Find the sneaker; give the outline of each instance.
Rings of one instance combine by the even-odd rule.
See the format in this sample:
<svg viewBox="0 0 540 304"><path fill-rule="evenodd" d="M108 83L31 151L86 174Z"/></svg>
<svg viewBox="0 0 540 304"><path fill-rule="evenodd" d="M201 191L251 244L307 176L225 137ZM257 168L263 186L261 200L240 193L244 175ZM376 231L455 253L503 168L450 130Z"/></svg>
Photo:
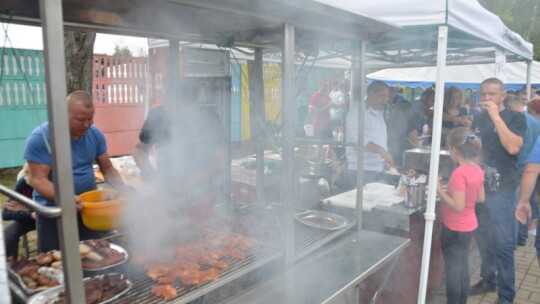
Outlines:
<svg viewBox="0 0 540 304"><path fill-rule="evenodd" d="M472 286L471 287L469 291L469 295L476 295L483 294L487 292L494 291L496 290L496 286L494 284L488 283L488 282L484 280L480 280L479 282Z"/></svg>

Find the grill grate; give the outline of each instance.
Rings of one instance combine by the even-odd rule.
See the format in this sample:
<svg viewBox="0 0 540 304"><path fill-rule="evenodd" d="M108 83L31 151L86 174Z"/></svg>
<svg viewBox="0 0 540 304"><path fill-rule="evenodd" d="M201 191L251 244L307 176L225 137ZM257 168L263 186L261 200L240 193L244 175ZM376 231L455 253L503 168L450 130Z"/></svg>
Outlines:
<svg viewBox="0 0 540 304"><path fill-rule="evenodd" d="M177 290L177 296L171 300L177 303L186 303L212 291L254 270L282 256L282 251L259 242L253 241L255 246L246 252L246 258L240 261L228 258L224 259L230 266L221 274L217 280L198 287L185 287L177 279L173 283ZM124 269L127 276L133 283L132 289L117 301L114 303L163 303L163 300L153 295L150 288L157 283L147 276L144 267L131 264L128 264ZM127 237L123 236L114 238L120 244L125 245Z"/></svg>

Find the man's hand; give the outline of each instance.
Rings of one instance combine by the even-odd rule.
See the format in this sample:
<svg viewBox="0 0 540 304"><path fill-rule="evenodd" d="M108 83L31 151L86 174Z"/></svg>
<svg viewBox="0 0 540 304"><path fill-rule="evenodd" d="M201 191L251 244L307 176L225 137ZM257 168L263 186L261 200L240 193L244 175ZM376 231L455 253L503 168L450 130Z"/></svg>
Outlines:
<svg viewBox="0 0 540 304"><path fill-rule="evenodd" d="M393 167L393 158L389 153L385 151L385 152L381 154L382 157L384 161L385 165L385 166L392 167Z"/></svg>
<svg viewBox="0 0 540 304"><path fill-rule="evenodd" d="M527 224L527 219L532 217L531 216L532 212L531 211L531 207L529 202L519 202L516 209L515 216L517 220L523 224Z"/></svg>
<svg viewBox="0 0 540 304"><path fill-rule="evenodd" d="M484 102L480 102L480 106L487 111L490 117L493 120L494 117L499 116L499 107L492 101L482 101Z"/></svg>
<svg viewBox="0 0 540 304"><path fill-rule="evenodd" d="M76 209L78 213L82 212L82 202L79 196L75 195L74 198L74 200L76 204Z"/></svg>
<svg viewBox="0 0 540 304"><path fill-rule="evenodd" d="M10 200L12 201L8 201L5 205L5 208L10 211L27 211L31 210L20 203L16 201Z"/></svg>

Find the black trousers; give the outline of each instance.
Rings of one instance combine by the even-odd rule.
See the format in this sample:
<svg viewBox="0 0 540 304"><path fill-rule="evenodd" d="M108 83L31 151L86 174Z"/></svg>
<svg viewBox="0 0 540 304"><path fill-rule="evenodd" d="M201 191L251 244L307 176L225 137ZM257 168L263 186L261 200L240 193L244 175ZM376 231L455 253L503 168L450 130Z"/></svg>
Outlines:
<svg viewBox="0 0 540 304"><path fill-rule="evenodd" d="M441 232L441 243L442 251L445 263L446 279L446 284L447 304L466 304L470 281L469 274L468 260L469 256L469 247L473 232L462 232L452 231L443 225Z"/></svg>

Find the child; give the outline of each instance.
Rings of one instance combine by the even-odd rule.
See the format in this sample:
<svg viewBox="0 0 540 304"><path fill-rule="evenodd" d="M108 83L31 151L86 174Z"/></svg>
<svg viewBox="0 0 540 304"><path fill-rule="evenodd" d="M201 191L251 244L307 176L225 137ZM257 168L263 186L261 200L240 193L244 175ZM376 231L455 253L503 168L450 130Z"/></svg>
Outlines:
<svg viewBox="0 0 540 304"><path fill-rule="evenodd" d="M2 212L2 218L4 221L8 221L4 228L4 235L6 258L12 257L13 261L17 260L20 237L31 231L35 230L36 224L35 220L36 214L20 203L14 200L11 200L6 203ZM17 182L14 190L19 193L31 199L33 188L28 185L29 171L29 166L25 163L22 170L19 173L17 177Z"/></svg>
<svg viewBox="0 0 540 304"><path fill-rule="evenodd" d="M468 266L469 246L473 232L478 226L475 210L475 203L484 201L485 197L484 186L484 174L481 168L477 163L478 159L481 154L481 143L478 137L467 128L459 127L451 130L446 138L452 160L460 164L451 174L446 192L442 189L441 182L438 183L437 192L443 203L440 207L442 221L441 244L443 255L445 262L447 303L466 303L469 289L469 271Z"/></svg>

